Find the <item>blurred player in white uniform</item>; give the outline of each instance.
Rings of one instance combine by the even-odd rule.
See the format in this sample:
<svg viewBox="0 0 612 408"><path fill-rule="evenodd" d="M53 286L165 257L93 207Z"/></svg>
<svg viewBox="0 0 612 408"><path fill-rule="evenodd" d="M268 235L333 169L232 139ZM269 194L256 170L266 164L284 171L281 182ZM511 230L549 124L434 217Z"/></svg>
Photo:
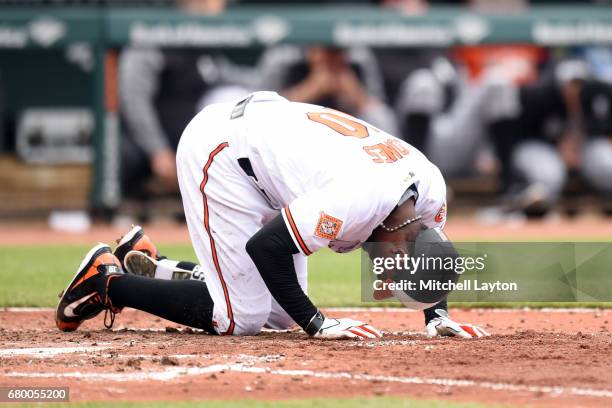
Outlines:
<svg viewBox="0 0 612 408"><path fill-rule="evenodd" d="M263 327L288 328L297 323L310 335L329 338L350 337L380 337L381 333L370 325L349 319L331 319L324 316L307 297L307 256L326 246L337 252L346 252L360 247L367 240L392 242L402 247L424 229L444 226L446 219L445 182L439 170L420 152L408 144L364 122L343 113L314 105L290 102L274 92L257 92L237 104L218 104L209 106L196 115L184 131L177 152L177 172L189 231L205 282L191 280L187 283L204 285L211 298L210 326L201 327L217 334L256 335ZM134 287L158 280L126 274L111 281L108 294L114 305L135 307L150 312L152 305L134 304L128 295L131 284L124 279L142 279L133 282ZM447 318L445 301L425 313L431 334L457 334L468 338L473 333ZM189 319L159 312L159 307L153 313L191 326ZM129 240L124 239L121 254L119 261L123 262L124 248ZM169 296L155 293L157 300Z"/></svg>

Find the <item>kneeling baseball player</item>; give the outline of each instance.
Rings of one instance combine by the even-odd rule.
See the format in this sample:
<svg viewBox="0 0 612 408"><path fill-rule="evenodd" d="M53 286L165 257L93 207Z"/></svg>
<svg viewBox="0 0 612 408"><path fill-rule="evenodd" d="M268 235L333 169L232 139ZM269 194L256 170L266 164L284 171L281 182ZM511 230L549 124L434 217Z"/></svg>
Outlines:
<svg viewBox="0 0 612 408"><path fill-rule="evenodd" d="M135 308L178 323L207 331L212 334L255 335L263 328L288 329L296 323L309 335L322 338L375 338L383 336L380 331L366 323L350 319L326 317L307 297L307 256L325 246L337 252L347 252L360 247L367 241L387 243L387 256L404 252L422 234L444 226L446 219L445 182L438 168L412 146L362 121L340 112L313 105L291 102L273 92L256 92L237 104L218 104L209 106L196 115L184 131L177 152L177 173L190 236L200 265L173 261L161 257L153 243L140 227L135 227L122 238L114 253L108 245L98 243L84 258L75 276L61 295L56 314L56 326L63 331L76 330L83 321L106 311L105 325L112 326L115 314L125 307ZM448 318L446 300L424 310L428 336L455 335L468 338L488 335L478 326L456 323Z"/></svg>

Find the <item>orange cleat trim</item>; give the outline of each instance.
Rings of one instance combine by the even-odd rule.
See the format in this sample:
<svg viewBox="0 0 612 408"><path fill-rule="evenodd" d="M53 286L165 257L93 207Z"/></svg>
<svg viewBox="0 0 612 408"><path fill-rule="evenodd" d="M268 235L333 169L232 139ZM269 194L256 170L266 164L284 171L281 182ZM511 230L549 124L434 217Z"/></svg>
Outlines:
<svg viewBox="0 0 612 408"><path fill-rule="evenodd" d="M98 256L85 275L78 280L71 288L72 289L76 287L85 281L98 273L98 267L105 264L113 264L120 265L119 261L113 254L109 253L104 253Z"/></svg>
<svg viewBox="0 0 612 408"><path fill-rule="evenodd" d="M56 320L56 325L58 329L65 332L74 331L80 326L80 322L65 322L58 320Z"/></svg>
<svg viewBox="0 0 612 408"><path fill-rule="evenodd" d="M159 258L158 257L157 249L155 245L149 237L145 233L142 237L132 249L143 252L155 259Z"/></svg>

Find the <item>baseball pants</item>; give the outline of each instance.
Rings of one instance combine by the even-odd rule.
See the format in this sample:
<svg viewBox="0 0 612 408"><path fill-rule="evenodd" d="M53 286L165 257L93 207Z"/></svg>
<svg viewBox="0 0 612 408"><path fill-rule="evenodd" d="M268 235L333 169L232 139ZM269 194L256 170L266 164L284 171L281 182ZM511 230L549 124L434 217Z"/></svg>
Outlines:
<svg viewBox="0 0 612 408"><path fill-rule="evenodd" d="M294 325L293 321L272 297L258 271L245 250L246 243L260 228L279 214L279 210L271 207L254 184L238 164L228 140L230 133L236 131L227 115L219 115L217 111L206 109L198 114L200 118L191 122L184 131L177 152L177 174L187 223L192 243L200 264L206 272L206 282L211 296L214 302L213 325L219 334L236 335L255 335L265 326L276 329L285 329ZM307 257L296 253L294 260L298 280L303 290L307 292Z"/></svg>

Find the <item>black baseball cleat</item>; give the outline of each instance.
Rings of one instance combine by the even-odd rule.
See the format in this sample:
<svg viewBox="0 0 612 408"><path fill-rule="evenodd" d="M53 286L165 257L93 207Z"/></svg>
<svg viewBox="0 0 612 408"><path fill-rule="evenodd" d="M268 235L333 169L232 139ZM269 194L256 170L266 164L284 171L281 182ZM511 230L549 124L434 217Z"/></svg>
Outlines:
<svg viewBox="0 0 612 408"><path fill-rule="evenodd" d="M75 331L83 321L94 317L104 310L110 313L110 324L107 324L105 314L105 326L108 328L112 327L115 313L120 312L120 308L113 307L112 303L108 297L108 284L111 279L123 274L118 260L112 253L111 249L108 245L100 243L89 251L82 261L76 274L64 291L60 295L60 300L56 312L56 325L62 331Z"/></svg>
<svg viewBox="0 0 612 408"><path fill-rule="evenodd" d="M117 242L118 244L114 251L114 255L118 258L122 267L125 269L125 263L124 263L127 253L133 250L139 251L144 253L156 260L160 259L160 256L156 247L152 241L144 232L143 227L136 225L122 237Z"/></svg>

